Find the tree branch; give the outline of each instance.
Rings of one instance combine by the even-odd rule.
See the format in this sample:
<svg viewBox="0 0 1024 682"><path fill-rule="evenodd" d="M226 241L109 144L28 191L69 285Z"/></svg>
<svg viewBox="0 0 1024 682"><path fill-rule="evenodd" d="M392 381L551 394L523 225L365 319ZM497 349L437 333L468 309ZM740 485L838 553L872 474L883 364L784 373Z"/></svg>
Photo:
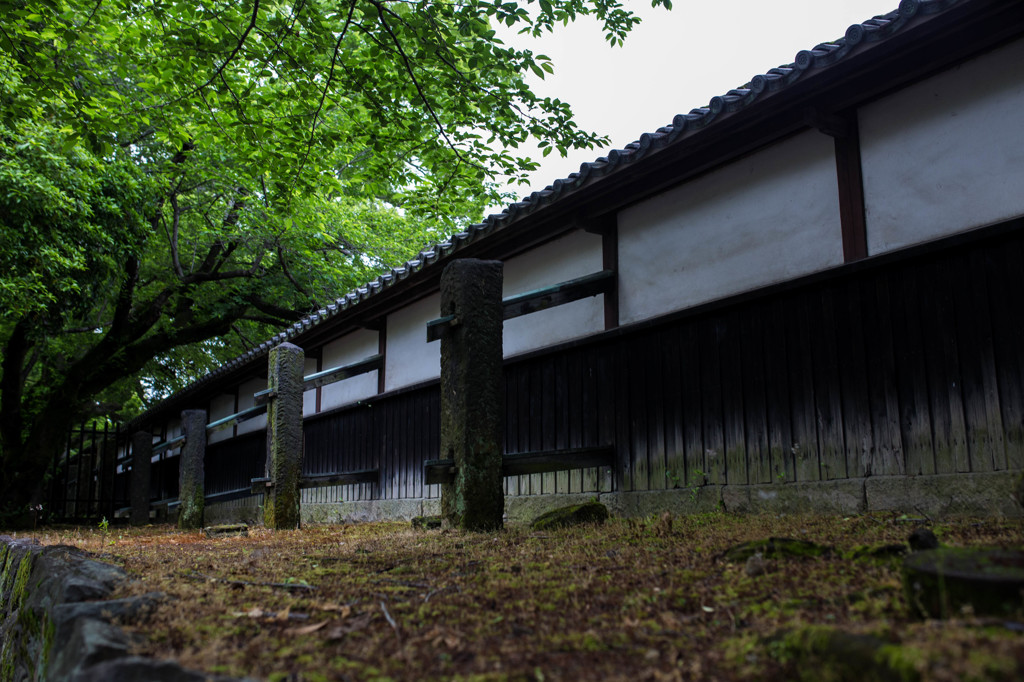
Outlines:
<svg viewBox="0 0 1024 682"><path fill-rule="evenodd" d="M476 168L482 168L482 166L464 158L459 150L450 139L446 130L430 102L426 96L419 81L415 76L410 59L406 54L399 40L392 30L385 17L385 11L381 3L376 0L370 2L376 7L381 24L389 35L402 60L404 67L431 117L446 143L458 159Z"/></svg>
<svg viewBox="0 0 1024 682"><path fill-rule="evenodd" d="M345 37L353 18L356 5L356 0L351 0L349 11L344 25L337 39L332 56L330 69L328 78L324 86L317 109L313 116L309 141L297 174L301 176L303 170L314 143L315 132L318 126L318 120L323 109L326 97L334 78L336 63L341 44Z"/></svg>

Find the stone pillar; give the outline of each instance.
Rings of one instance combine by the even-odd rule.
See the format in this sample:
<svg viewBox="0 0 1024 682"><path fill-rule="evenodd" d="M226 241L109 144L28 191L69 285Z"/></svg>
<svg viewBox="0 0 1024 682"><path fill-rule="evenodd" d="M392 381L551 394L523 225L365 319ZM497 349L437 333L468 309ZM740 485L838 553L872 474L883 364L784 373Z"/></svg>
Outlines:
<svg viewBox="0 0 1024 682"><path fill-rule="evenodd" d="M284 343L270 350L268 362L268 387L272 393L267 412L267 455L266 476L272 480L264 501L264 521L267 528L278 530L295 529L300 526L300 482L303 453L303 384L304 354L302 349L290 343Z"/></svg>
<svg viewBox="0 0 1024 682"><path fill-rule="evenodd" d="M131 438L132 468L129 481L130 489L129 493L131 506L130 520L131 526L141 526L149 523L151 478L152 436L149 432L137 432Z"/></svg>
<svg viewBox="0 0 1024 682"><path fill-rule="evenodd" d="M502 528L504 497L502 483L502 442L504 423L504 398L502 364L502 337L503 323L501 262L462 259L451 262L441 276L441 316L456 316L456 322L441 339L441 457L454 459L456 474L453 482L442 487L442 514L451 525L469 530L490 530Z"/></svg>
<svg viewBox="0 0 1024 682"><path fill-rule="evenodd" d="M178 528L183 529L198 529L203 527L204 507L205 503L204 462L206 443L206 431L207 415L205 410L186 410L181 413L182 429L186 440L181 452L179 474L179 501Z"/></svg>

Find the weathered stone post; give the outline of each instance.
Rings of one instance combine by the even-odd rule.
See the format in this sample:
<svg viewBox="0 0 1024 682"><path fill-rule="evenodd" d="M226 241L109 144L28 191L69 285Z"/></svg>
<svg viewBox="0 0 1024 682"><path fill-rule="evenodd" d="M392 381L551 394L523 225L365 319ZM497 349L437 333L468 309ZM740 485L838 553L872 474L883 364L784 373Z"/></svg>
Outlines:
<svg viewBox="0 0 1024 682"><path fill-rule="evenodd" d="M182 430L186 438L181 451L179 471L179 505L178 525L179 529L197 529L203 526L205 498L204 471L204 460L206 444L206 431L207 415L205 410L186 410L181 413Z"/></svg>
<svg viewBox="0 0 1024 682"><path fill-rule="evenodd" d="M130 487L130 501L131 505L130 522L132 526L141 526L149 523L151 475L152 435L147 432L138 432L133 435L131 440L132 460L132 469L129 483Z"/></svg>
<svg viewBox="0 0 1024 682"><path fill-rule="evenodd" d="M272 391L267 414L267 455L266 476L272 480L264 500L264 520L266 527L278 530L299 528L300 524L300 482L303 453L303 417L302 413L304 354L302 349L290 343L283 343L270 350L268 364L268 388Z"/></svg>
<svg viewBox="0 0 1024 682"><path fill-rule="evenodd" d="M504 399L502 365L502 321L502 262L462 259L454 261L445 268L441 278L441 316L455 315L455 322L441 340L441 455L454 460L456 472L454 482L443 485L441 502L443 515L450 524L469 530L492 530L502 527L504 500L502 484L502 441L504 418Z"/></svg>

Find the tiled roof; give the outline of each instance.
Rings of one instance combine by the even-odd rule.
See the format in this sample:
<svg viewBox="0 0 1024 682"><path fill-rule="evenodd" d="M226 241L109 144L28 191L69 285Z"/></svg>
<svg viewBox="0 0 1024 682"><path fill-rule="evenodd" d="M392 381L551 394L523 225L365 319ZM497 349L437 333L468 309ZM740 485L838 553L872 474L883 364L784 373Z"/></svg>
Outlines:
<svg viewBox="0 0 1024 682"><path fill-rule="evenodd" d="M337 316L462 250L466 246L510 226L607 176L618 173L658 151L713 124L721 114L738 112L753 106L766 95L784 90L800 80L804 72L840 63L856 46L886 40L900 31L915 17L941 12L966 0L902 0L896 10L850 26L843 37L797 53L793 63L774 68L752 78L749 83L715 97L705 106L675 116L670 124L641 135L639 139L592 162L582 164L579 171L511 204L499 214L495 214L440 243L423 250L413 259L339 298L335 302L304 318L255 348L227 363L132 421L128 426L139 426L168 403L200 391L215 380L264 356L275 346L294 339L313 328Z"/></svg>

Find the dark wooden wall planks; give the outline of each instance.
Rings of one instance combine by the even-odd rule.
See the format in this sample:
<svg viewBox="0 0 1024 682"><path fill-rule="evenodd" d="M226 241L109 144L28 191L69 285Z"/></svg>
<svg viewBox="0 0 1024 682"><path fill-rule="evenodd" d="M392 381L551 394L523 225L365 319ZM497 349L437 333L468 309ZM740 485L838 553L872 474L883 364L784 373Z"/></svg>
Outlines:
<svg viewBox="0 0 1024 682"><path fill-rule="evenodd" d="M616 444L619 458L615 468L510 477L504 482L507 495L682 488L707 483L759 484L901 474L920 475L1024 468L1024 229L1019 225L973 240L954 239L950 246L851 268L787 290L752 297L660 323L598 336L506 362L506 453ZM437 486L423 486L422 463L438 453L439 392L436 383L306 419L305 473L323 473L379 467L381 483L316 490L314 501L437 497ZM209 467L207 479L210 492L240 487L233 480L262 468L263 443L245 437L211 446L209 459L226 465ZM258 466L242 462L246 448Z"/></svg>

